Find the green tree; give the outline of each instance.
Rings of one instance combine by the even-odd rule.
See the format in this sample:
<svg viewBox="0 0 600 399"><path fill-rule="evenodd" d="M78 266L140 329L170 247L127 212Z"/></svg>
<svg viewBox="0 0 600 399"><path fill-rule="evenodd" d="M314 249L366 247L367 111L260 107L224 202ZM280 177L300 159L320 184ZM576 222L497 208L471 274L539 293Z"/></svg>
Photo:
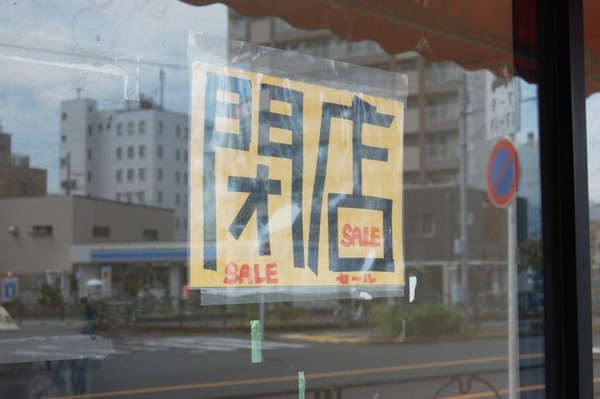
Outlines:
<svg viewBox="0 0 600 399"><path fill-rule="evenodd" d="M519 250L520 260L519 264L522 270L529 270L531 267L531 270L541 273L542 269L542 240L529 240L524 242L519 245Z"/></svg>
<svg viewBox="0 0 600 399"><path fill-rule="evenodd" d="M55 309L63 304L63 299L61 293L60 288L51 286L47 284L45 284L40 287L40 296L38 302L40 306L46 309Z"/></svg>

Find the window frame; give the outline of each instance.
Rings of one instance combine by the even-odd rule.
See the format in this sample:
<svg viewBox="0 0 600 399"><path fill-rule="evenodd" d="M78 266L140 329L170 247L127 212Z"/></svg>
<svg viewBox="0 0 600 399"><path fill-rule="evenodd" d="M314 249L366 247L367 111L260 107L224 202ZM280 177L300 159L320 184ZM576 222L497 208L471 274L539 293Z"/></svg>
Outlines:
<svg viewBox="0 0 600 399"><path fill-rule="evenodd" d="M539 127L540 131L540 160L543 244L545 362L546 398L590 398L594 396L592 342L589 238L589 218L587 160L583 15L583 1L538 0L536 4ZM525 26L513 25L514 34Z"/></svg>

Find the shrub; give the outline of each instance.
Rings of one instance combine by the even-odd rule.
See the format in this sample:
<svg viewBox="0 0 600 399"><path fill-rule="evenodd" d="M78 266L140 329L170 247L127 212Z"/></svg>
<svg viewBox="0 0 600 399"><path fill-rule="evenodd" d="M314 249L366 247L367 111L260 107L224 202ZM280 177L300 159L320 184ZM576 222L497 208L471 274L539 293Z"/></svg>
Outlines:
<svg viewBox="0 0 600 399"><path fill-rule="evenodd" d="M459 312L440 306L429 306L417 308L413 311L406 313L407 336L421 336L429 337L434 336L453 335L460 332L461 322L461 316Z"/></svg>
<svg viewBox="0 0 600 399"><path fill-rule="evenodd" d="M392 337L396 337L402 332L402 317L400 314L399 310L389 303L387 301L379 304L375 306L374 317L375 322L374 329L376 335L387 338Z"/></svg>
<svg viewBox="0 0 600 399"><path fill-rule="evenodd" d="M298 322L305 316L306 312L304 309L299 308L295 307L292 303L288 302L281 302L279 303L274 303L269 310L267 315L267 319L276 323L280 323L289 324L292 322Z"/></svg>
<svg viewBox="0 0 600 399"><path fill-rule="evenodd" d="M374 329L378 336L385 337L396 337L401 334L403 327L402 319L404 320L405 330L406 337L432 337L459 334L461 326L461 316L459 312L440 306L424 306L409 310L405 309L399 309L388 303L382 303L376 308L375 315L375 324Z"/></svg>

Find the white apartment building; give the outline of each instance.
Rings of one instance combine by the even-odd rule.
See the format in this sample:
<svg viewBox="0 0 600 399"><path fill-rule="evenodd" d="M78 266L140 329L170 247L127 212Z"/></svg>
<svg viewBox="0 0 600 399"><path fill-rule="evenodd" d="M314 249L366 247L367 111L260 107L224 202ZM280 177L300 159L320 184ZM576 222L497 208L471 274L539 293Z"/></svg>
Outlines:
<svg viewBox="0 0 600 399"><path fill-rule="evenodd" d="M168 111L145 99L139 102L128 101L123 109L113 110L99 110L95 99L79 98L61 102L61 125L60 173L61 187L64 193L115 200L135 204L149 205L173 209L175 214L174 223L175 239L183 240L187 239L188 221L188 164L189 160L188 145L189 131L187 114Z"/></svg>
<svg viewBox="0 0 600 399"><path fill-rule="evenodd" d="M374 41L349 42L336 37L331 31L323 30L306 31L295 28L281 19L272 17L252 18L242 16L230 10L229 34L232 39L298 52L321 58L332 59L405 74L408 78L408 93L404 123L404 183L407 187L424 186L455 185L460 183L460 129L466 130L469 145L463 150L468 154L467 177L469 187L484 189L486 185L485 169L487 162L486 155L494 144L486 139L486 93L489 89L490 73L483 71L468 72L451 62L428 62L415 51L393 55L388 54Z"/></svg>

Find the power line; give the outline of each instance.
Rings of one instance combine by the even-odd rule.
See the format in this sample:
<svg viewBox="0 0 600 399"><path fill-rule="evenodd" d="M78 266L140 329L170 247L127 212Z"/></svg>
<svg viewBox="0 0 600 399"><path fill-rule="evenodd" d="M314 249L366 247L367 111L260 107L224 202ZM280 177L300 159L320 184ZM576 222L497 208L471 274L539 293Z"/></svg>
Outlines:
<svg viewBox="0 0 600 399"><path fill-rule="evenodd" d="M137 66L141 65L154 67L187 70L187 65L155 61L152 61L137 59L128 55L119 54L115 52L111 53L106 52L106 55L102 55L101 52L85 53L79 52L73 49L65 50L60 50L13 44L0 42L0 48L3 47L18 50L22 50L28 52L58 56L71 59L76 58L80 58L99 61L103 61L111 63L117 63L133 65Z"/></svg>

